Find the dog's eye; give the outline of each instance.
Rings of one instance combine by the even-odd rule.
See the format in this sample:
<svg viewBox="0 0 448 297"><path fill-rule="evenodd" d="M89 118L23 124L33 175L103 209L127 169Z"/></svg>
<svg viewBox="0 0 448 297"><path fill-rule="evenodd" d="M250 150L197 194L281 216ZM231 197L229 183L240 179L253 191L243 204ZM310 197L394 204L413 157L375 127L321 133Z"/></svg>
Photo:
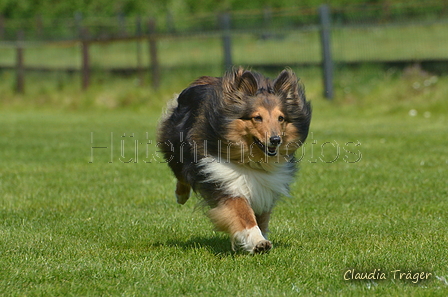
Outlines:
<svg viewBox="0 0 448 297"><path fill-rule="evenodd" d="M283 116L279 116L278 119L279 122L283 122L284 121L284 117Z"/></svg>
<svg viewBox="0 0 448 297"><path fill-rule="evenodd" d="M253 121L262 122L263 120L264 119L260 116L256 116L253 118L255 120Z"/></svg>

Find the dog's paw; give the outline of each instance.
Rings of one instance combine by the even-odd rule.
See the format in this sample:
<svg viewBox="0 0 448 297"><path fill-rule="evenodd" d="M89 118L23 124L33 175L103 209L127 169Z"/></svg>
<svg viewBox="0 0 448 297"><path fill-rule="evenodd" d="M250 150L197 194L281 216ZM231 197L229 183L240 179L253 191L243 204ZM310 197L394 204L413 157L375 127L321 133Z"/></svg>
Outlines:
<svg viewBox="0 0 448 297"><path fill-rule="evenodd" d="M272 243L270 241L266 240L261 240L263 241L258 242L253 249L253 254L264 253L268 252L272 247Z"/></svg>

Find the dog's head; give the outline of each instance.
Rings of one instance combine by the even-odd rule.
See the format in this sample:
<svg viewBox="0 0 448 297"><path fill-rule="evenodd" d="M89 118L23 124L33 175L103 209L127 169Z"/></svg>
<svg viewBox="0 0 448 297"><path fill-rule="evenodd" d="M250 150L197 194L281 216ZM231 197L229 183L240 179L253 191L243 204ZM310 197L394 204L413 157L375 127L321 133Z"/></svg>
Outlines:
<svg viewBox="0 0 448 297"><path fill-rule="evenodd" d="M240 146L240 155L243 148L244 156L256 161L266 160L266 157L284 156L288 158L292 157L295 151L305 140L308 134L311 115L311 105L306 101L303 86L299 83L295 74L289 69L282 71L276 79L272 81L256 73L240 69L228 73L223 78L222 82L224 107L229 117L235 118L228 123L227 140ZM231 154L238 154L236 147Z"/></svg>

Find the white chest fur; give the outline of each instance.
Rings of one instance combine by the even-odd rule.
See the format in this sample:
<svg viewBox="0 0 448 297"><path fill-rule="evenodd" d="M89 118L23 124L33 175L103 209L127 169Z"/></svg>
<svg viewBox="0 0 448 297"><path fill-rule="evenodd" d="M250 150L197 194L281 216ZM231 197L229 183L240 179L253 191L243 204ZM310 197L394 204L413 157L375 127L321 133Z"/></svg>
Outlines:
<svg viewBox="0 0 448 297"><path fill-rule="evenodd" d="M290 165L286 163L271 163L238 164L222 162L217 162L215 158L211 157L207 157L200 160L199 164L202 173L208 176L206 182L216 183L220 190L231 197L245 197L249 202L256 215L271 211L273 206L280 196L289 196L289 184L293 181L294 175Z"/></svg>

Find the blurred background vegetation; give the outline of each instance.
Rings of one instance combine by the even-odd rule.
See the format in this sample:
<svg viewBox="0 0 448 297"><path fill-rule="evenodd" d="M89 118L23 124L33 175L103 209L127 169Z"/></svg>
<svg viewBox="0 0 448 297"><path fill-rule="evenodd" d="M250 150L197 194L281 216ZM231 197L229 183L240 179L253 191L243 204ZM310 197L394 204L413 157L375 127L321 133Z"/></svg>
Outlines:
<svg viewBox="0 0 448 297"><path fill-rule="evenodd" d="M38 15L48 18L56 18L73 17L74 13L81 13L87 16L107 17L119 15L133 16L144 15L163 18L168 15L177 16L196 15L202 13L213 13L227 11L236 11L266 8L278 9L299 6L303 8L316 8L323 3L327 3L333 7L338 8L346 7L348 5L359 5L363 6L368 5L362 1L356 0L330 0L326 1L314 0L304 0L300 1L288 0L248 0L244 1L234 0L156 0L149 1L145 0L123 0L119 1L99 0L67 1L63 1L51 0L47 1L33 0L4 0L0 2L0 14L7 18L30 18ZM370 0L367 4L383 6L383 9L376 12L378 14L388 14L388 7L397 5L402 7L397 13L401 15L425 15L429 16L440 13L440 9L447 9L448 3L446 0L433 1L410 1L419 4L433 4L431 5L422 5L410 7L403 4L403 0Z"/></svg>
<svg viewBox="0 0 448 297"><path fill-rule="evenodd" d="M103 0L67 1L11 0L2 0L0 4L0 35L2 39L15 38L7 31L21 28L28 30L34 28L34 36L50 38L71 38L70 30L76 30L76 26L88 26L92 28L91 32L101 29L103 34L109 33L114 26L126 27L129 32L135 30L135 18L154 18L157 22L157 28L159 32L199 31L208 31L216 29L216 15L225 12L232 12L232 28L257 28L269 26L274 27L291 27L310 24L316 21L316 9L325 2L331 7L333 21L340 24L359 23L383 23L402 21L424 21L445 18L448 13L448 0L409 1L397 0L374 0L370 1L350 0L335 0L329 1L309 0L301 1L283 0L247 1L227 0L223 1L205 0L173 0L169 1L159 0L148 1L140 0L107 1ZM41 31L49 27L46 37Z"/></svg>
<svg viewBox="0 0 448 297"><path fill-rule="evenodd" d="M160 105L182 89L197 76L206 75L221 76L224 70L223 34L230 34L233 65L242 65L274 77L283 67L291 67L304 81L311 96L322 98L322 62L318 8L324 2L315 0L297 1L284 0L262 1L161 0L145 1L108 1L100 0L70 1L0 0L0 88L2 92L1 105L6 106L54 106L74 108L99 106L107 108ZM448 0L411 1L395 0L377 0L366 2L355 0L326 1L331 10L331 45L334 67L335 101L356 104L377 100L372 94L372 89L388 85L392 89L409 85L410 89L392 91L397 97L418 98L413 101L422 102L421 96L427 96L433 101L442 96L433 96L433 92L442 91L441 84L448 72ZM91 83L88 91L81 91L83 57L81 39L87 40ZM148 24L152 20L156 26L153 35L156 41L159 85L154 87L154 63L151 59ZM17 92L18 62L17 50L20 45L23 54L24 92ZM231 16L230 31L226 33L221 24L221 17L224 12Z"/></svg>

